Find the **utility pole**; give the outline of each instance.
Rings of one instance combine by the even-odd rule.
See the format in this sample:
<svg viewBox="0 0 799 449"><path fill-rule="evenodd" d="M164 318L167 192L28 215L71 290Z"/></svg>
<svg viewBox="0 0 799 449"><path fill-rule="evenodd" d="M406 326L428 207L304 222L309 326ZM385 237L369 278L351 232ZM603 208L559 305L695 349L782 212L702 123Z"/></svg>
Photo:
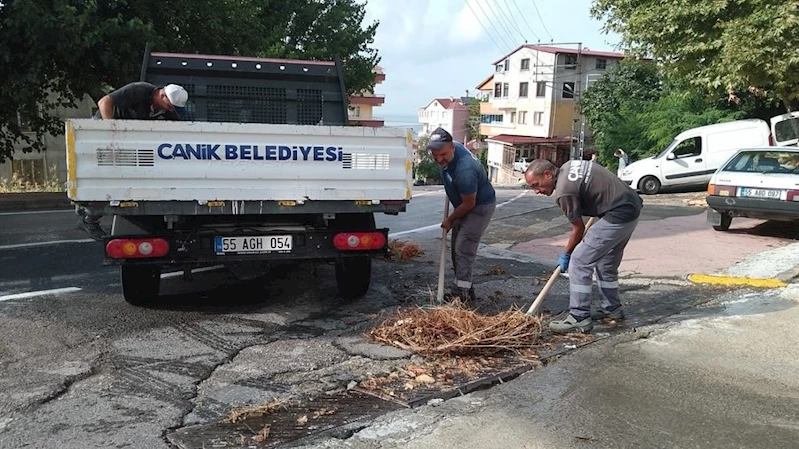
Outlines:
<svg viewBox="0 0 799 449"><path fill-rule="evenodd" d="M583 63L582 65L582 43L577 43L578 47L576 61L576 67L577 77L575 82L573 95L574 105L572 133L570 141L570 155L571 159L583 159L584 143L585 125L583 117L579 109L578 103L581 97L582 91Z"/></svg>

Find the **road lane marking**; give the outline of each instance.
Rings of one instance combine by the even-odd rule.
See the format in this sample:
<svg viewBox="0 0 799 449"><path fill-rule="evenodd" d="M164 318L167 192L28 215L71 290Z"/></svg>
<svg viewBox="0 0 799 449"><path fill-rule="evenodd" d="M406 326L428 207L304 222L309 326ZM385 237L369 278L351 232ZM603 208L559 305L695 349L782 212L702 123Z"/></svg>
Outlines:
<svg viewBox="0 0 799 449"><path fill-rule="evenodd" d="M68 212L75 213L74 207L73 209L65 209L33 211L28 211L6 212L0 212L0 216L8 216L21 215L38 214L61 213Z"/></svg>
<svg viewBox="0 0 799 449"><path fill-rule="evenodd" d="M192 273L198 273L202 272L215 271L224 268L224 265L218 265L216 266L206 267L194 269L193 268ZM163 279L181 276L183 275L183 271L178 271L174 272L161 273L161 278Z"/></svg>
<svg viewBox="0 0 799 449"><path fill-rule="evenodd" d="M62 244L77 243L85 243L96 242L92 239L74 239L72 240L61 240L41 242L36 242L19 244L7 245L0 246L0 250L16 249L46 246Z"/></svg>
<svg viewBox="0 0 799 449"><path fill-rule="evenodd" d="M433 194L437 194L443 192L443 190L437 190L433 191L425 191L421 193L415 194L413 194L412 198L414 198L429 195Z"/></svg>
<svg viewBox="0 0 799 449"><path fill-rule="evenodd" d="M20 299L24 299L41 296L75 292L83 290L81 288L73 287L67 287L65 288L37 291L15 294L0 296L0 302L11 300Z"/></svg>
<svg viewBox="0 0 799 449"><path fill-rule="evenodd" d="M416 228L409 230L392 233L389 233L389 238L392 238L404 235L421 232L427 231L435 229L440 228L440 223L432 225ZM504 202L497 205L496 207L499 208L506 205L511 203L526 195L529 191L525 191L520 194Z"/></svg>

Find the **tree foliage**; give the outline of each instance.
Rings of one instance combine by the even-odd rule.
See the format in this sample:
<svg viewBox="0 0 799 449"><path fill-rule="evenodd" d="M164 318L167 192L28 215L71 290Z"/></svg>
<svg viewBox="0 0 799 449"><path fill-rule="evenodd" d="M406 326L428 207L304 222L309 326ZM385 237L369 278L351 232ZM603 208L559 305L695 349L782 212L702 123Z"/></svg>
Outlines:
<svg viewBox="0 0 799 449"><path fill-rule="evenodd" d="M667 0L594 0L591 11L594 18L606 20L605 29L619 33L625 43L634 53L651 55L663 61L665 68L672 74L711 91L726 90L733 99L746 91L780 100L788 110L799 108L799 38L799 2L782 0L723 0L701 1Z"/></svg>
<svg viewBox="0 0 799 449"><path fill-rule="evenodd" d="M43 150L42 137L48 133L57 135L63 132L63 124L56 114L55 107L73 107L86 93L96 101L104 94L138 78L144 49L147 42L152 42L155 51L283 58L331 59L338 55L344 61L345 83L349 94L372 88L374 84L373 66L380 61L377 50L371 47L378 22L363 27L365 7L353 0L133 0L1 0L0 5L0 79L4 80L0 85L0 162L11 156L17 144L24 151ZM18 124L18 113L28 122L33 135L22 133Z"/></svg>
<svg viewBox="0 0 799 449"><path fill-rule="evenodd" d="M580 107L594 136L600 162L612 167L617 161L613 154L617 148L621 148L634 160L654 155L667 146L677 134L690 128L749 117L753 112L734 105L725 105L720 101L724 94L718 93L714 96L702 89L662 73L655 63L628 59L611 69L585 92L580 102Z"/></svg>
<svg viewBox="0 0 799 449"><path fill-rule="evenodd" d="M426 149L429 139L427 135L425 135L419 138L417 146L417 161L415 172L416 179L423 179L430 178L437 181L441 181L440 168L433 158L429 151Z"/></svg>

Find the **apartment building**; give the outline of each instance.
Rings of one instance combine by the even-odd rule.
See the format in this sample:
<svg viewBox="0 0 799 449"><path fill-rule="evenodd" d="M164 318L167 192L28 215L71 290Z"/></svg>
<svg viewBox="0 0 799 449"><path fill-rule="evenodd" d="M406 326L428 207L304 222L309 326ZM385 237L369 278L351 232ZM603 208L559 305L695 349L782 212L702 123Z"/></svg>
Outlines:
<svg viewBox="0 0 799 449"><path fill-rule="evenodd" d="M374 116L374 108L378 107L384 104L385 100L385 96L381 94L375 94L374 89L364 91L356 95L350 96L349 100L348 115L350 124L358 126L376 127L380 127L384 126L384 119ZM373 71L375 75L375 84L378 85L385 81L385 74L383 68L378 65L374 67Z"/></svg>
<svg viewBox="0 0 799 449"><path fill-rule="evenodd" d="M623 53L600 51L544 45L521 45L510 53L492 63L493 73L476 87L487 96L487 105L481 108L481 134L487 136L489 174L495 183L519 182L522 173L513 171L513 161L542 157L549 159L558 164L570 159L569 151L580 130L577 103L580 92L585 91L609 69L625 57ZM584 134L590 141L590 130L583 129Z"/></svg>
<svg viewBox="0 0 799 449"><path fill-rule="evenodd" d="M448 98L437 98L433 100L426 106L418 110L418 121L423 127L421 131L422 134L428 134L437 128L440 127L446 130L452 135L455 140L465 143L467 141L469 110L469 104L471 99L467 97L459 98L450 97Z"/></svg>

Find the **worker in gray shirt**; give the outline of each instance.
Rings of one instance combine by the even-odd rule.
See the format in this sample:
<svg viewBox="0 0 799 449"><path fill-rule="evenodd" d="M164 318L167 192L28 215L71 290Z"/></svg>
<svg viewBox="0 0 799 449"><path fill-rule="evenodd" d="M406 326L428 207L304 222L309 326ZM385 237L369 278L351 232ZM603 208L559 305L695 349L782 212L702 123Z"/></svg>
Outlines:
<svg viewBox="0 0 799 449"><path fill-rule="evenodd" d="M556 332L589 332L593 327L593 321L608 318L620 320L624 318L619 295L618 270L626 246L637 225L643 202L638 194L611 172L592 161L570 160L558 168L546 159L537 159L532 162L525 172L525 180L536 193L552 196L565 214L572 226L571 234L558 262L563 272L569 271L570 291L570 308L568 316L564 319L550 322L549 328ZM592 315L590 308L593 271L597 273L597 282L602 300L601 308ZM586 234L583 216L598 217Z"/></svg>
<svg viewBox="0 0 799 449"><path fill-rule="evenodd" d="M452 248L451 256L456 279L453 287L447 298L459 297L463 301L476 301L476 295L473 285L473 267L480 241L495 211L496 205L496 193L487 176L486 171L480 162L460 142L454 142L451 134L440 126L430 134L427 148L440 168L446 194L455 209L442 221L441 227L447 231L452 230L451 244Z"/></svg>

